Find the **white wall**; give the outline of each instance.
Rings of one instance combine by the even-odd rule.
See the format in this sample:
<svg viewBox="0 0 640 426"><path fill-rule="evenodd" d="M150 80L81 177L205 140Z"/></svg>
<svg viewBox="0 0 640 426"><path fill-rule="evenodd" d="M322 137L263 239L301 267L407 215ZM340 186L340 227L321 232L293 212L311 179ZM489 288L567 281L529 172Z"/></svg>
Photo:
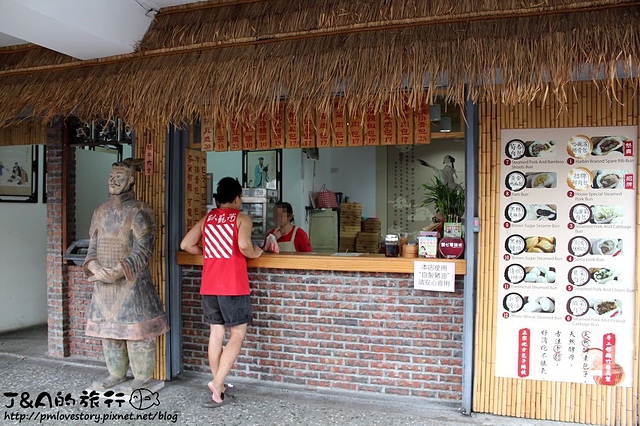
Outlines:
<svg viewBox="0 0 640 426"><path fill-rule="evenodd" d="M47 281L46 258L47 229L46 204L42 203L43 162L43 146L38 146L39 151L38 196L38 203L18 203L4 202L0 203L0 217L2 217L2 231L0 235L0 294L0 331L13 330L47 322Z"/></svg>
<svg viewBox="0 0 640 426"><path fill-rule="evenodd" d="M301 149L283 149L283 179L282 188L283 200L292 204L296 224L308 232L308 224L305 206L309 206L309 192L318 192L324 184L329 190L336 192L342 192L353 202L359 202L363 204L363 216L368 217L376 216L376 147L348 147L344 148L325 148L319 150L319 158L315 160L309 159ZM226 176L237 177L241 182L242 168L242 154L239 150L235 152L214 152L208 153L207 162L207 169L209 173L214 173L214 188L219 179Z"/></svg>
<svg viewBox="0 0 640 426"><path fill-rule="evenodd" d="M331 184L330 189L335 192L342 192L344 197L348 197L349 202L354 202L361 203L363 211L362 214L364 218L374 217L378 217L376 210L376 147L369 146L365 147L357 147L331 148Z"/></svg>
<svg viewBox="0 0 640 426"><path fill-rule="evenodd" d="M117 161L117 154L114 152L109 152L93 151L81 149L76 149L76 239L85 239L89 238L89 229L93 211L100 205L108 200L108 179L111 169L111 164Z"/></svg>

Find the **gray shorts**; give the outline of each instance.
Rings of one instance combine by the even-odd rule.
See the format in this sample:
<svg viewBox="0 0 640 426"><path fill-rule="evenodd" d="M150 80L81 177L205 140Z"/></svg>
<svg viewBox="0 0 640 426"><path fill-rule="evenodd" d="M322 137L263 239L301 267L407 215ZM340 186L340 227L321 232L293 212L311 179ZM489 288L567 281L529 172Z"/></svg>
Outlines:
<svg viewBox="0 0 640 426"><path fill-rule="evenodd" d="M209 324L230 326L234 326L247 323L251 323L252 312L251 308L249 295L239 296L222 296L202 295L202 306L204 313L204 321Z"/></svg>

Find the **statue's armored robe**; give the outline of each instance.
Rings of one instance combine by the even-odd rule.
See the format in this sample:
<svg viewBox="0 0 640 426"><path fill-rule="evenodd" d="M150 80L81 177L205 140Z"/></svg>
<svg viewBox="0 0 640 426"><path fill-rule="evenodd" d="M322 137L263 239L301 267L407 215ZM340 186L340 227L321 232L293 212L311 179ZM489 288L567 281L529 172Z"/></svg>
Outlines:
<svg viewBox="0 0 640 426"><path fill-rule="evenodd" d="M135 199L133 191L111 196L109 200L94 211L90 231L90 243L84 265L87 276L92 274L86 266L95 259L104 267L112 268L120 264L125 275L112 283L95 282L93 294L85 331L86 335L100 338L130 340L140 340L152 338L167 332L169 328L167 320L149 271L149 262L152 255L155 238L155 222L151 208L143 202Z"/></svg>

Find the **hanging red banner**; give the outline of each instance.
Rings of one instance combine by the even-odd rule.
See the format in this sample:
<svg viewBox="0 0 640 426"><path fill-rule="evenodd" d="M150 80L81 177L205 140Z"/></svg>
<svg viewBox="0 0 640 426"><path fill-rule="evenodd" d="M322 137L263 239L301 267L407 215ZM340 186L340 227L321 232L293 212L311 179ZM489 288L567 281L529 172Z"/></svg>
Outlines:
<svg viewBox="0 0 640 426"><path fill-rule="evenodd" d="M405 102L403 102L401 113L397 118L397 140L398 144L403 145L413 144L413 110L408 103L408 101L405 97Z"/></svg>
<svg viewBox="0 0 640 426"><path fill-rule="evenodd" d="M286 148L300 148L299 123L297 113L292 107L286 107Z"/></svg>
<svg viewBox="0 0 640 426"><path fill-rule="evenodd" d="M231 123L230 128L230 151L238 151L242 150L242 138L240 125L238 124L237 120L233 119Z"/></svg>
<svg viewBox="0 0 640 426"><path fill-rule="evenodd" d="M270 149L270 136L271 136L269 119L265 113L264 113L259 116L258 120L256 137L257 139L257 145L258 149L263 150Z"/></svg>
<svg viewBox="0 0 640 426"><path fill-rule="evenodd" d="M284 109L284 105L280 103L277 110L275 115L271 123L271 149L279 149L284 148L285 144Z"/></svg>
<svg viewBox="0 0 640 426"><path fill-rule="evenodd" d="M349 112L348 127L348 146L362 146L363 144L364 137L362 121L362 116L359 110L353 110Z"/></svg>
<svg viewBox="0 0 640 426"><path fill-rule="evenodd" d="M347 145L347 126L345 105L342 98L339 98L334 101L332 114L333 116L333 146L338 147L343 147Z"/></svg>
<svg viewBox="0 0 640 426"><path fill-rule="evenodd" d="M322 112L318 112L317 117L317 148L326 148L331 146L330 139L330 135L329 126L330 126L328 114Z"/></svg>
<svg viewBox="0 0 640 426"><path fill-rule="evenodd" d="M431 138L430 119L430 110L429 106L425 102L421 102L418 108L414 113L414 144L426 144L430 143Z"/></svg>
<svg viewBox="0 0 640 426"><path fill-rule="evenodd" d="M222 121L217 120L214 127L215 147L215 151L228 151L229 143L228 137L229 137L226 127Z"/></svg>
<svg viewBox="0 0 640 426"><path fill-rule="evenodd" d="M256 149L256 130L254 124L250 124L242 127L242 142L243 150L251 151Z"/></svg>
<svg viewBox="0 0 640 426"><path fill-rule="evenodd" d="M211 118L208 114L204 114L202 118L201 127L201 151L213 151L214 147L213 142L214 135L214 131L213 124Z"/></svg>
<svg viewBox="0 0 640 426"><path fill-rule="evenodd" d="M390 106L388 101L383 105L383 109L381 115L381 145L396 145L396 116L389 111Z"/></svg>
<svg viewBox="0 0 640 426"><path fill-rule="evenodd" d="M366 110L365 115L365 128L364 145L370 146L379 145L380 133L380 114L375 112L375 108L371 107Z"/></svg>

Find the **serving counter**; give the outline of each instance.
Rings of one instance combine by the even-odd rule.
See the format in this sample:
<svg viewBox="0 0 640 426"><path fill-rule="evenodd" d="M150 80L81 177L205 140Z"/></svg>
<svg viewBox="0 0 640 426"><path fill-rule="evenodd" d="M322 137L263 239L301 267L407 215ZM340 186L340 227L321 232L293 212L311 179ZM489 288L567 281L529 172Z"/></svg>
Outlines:
<svg viewBox="0 0 640 426"><path fill-rule="evenodd" d="M277 268L298 270L348 271L367 272L414 273L414 261L422 261L453 262L456 266L456 275L466 275L466 261L462 259L432 259L420 258L386 257L382 254L337 253L333 254L317 253L264 253L261 257L254 259L248 259L248 267L255 268ZM194 255L184 252L179 252L177 258L178 265L203 265L203 260L201 255Z"/></svg>
<svg viewBox="0 0 640 426"><path fill-rule="evenodd" d="M414 261L428 261L432 259L404 258L387 258L383 255L325 254L301 253L277 254L265 253L260 258L248 260L253 319L232 375L266 382L295 384L310 388L348 389L353 391L416 396L438 400L460 401L462 397L462 337L465 260L433 259L439 262L454 262L456 266L455 292L424 291L414 288ZM202 256L180 252L177 257L181 268L182 344L182 363L185 370L208 372L207 358L208 326L204 324L199 291L202 269Z"/></svg>

